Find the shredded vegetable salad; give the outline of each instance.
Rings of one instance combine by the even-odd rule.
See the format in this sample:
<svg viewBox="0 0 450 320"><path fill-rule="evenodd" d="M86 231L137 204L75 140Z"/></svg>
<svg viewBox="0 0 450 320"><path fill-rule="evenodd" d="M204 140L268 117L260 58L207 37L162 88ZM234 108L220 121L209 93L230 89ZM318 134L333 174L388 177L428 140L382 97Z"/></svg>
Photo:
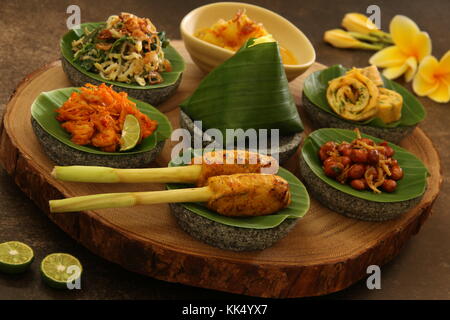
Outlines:
<svg viewBox="0 0 450 320"><path fill-rule="evenodd" d="M72 49L74 53L74 61L80 64L80 66L88 71L99 73L104 79L126 83L136 83L142 86L157 84L164 81L161 72L170 72L172 68L170 62L165 58L163 49L169 44L164 31L160 33L148 18L140 18L130 13L122 13L118 15L111 15L106 22L91 30L85 29L82 37L72 42Z"/></svg>

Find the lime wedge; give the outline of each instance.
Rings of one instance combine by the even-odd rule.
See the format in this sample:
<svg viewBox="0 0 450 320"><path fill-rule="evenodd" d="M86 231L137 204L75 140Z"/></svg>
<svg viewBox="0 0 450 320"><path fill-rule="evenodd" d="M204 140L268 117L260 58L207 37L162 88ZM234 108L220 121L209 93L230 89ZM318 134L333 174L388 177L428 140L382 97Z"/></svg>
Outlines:
<svg viewBox="0 0 450 320"><path fill-rule="evenodd" d="M139 121L134 115L128 114L125 119L121 137L120 142L121 147L119 151L126 151L131 149L135 147L138 143L141 137L141 130Z"/></svg>
<svg viewBox="0 0 450 320"><path fill-rule="evenodd" d="M15 241L9 241L11 242L0 243L0 271L5 273L14 274L21 273L27 270L34 258L34 253L31 247L23 243Z"/></svg>
<svg viewBox="0 0 450 320"><path fill-rule="evenodd" d="M76 282L76 280L80 278L82 273L82 266L79 260L73 256L69 254L63 253L55 253L47 256L42 260L41 265L41 274L45 283L54 288L61 289L67 289L70 287L68 285Z"/></svg>

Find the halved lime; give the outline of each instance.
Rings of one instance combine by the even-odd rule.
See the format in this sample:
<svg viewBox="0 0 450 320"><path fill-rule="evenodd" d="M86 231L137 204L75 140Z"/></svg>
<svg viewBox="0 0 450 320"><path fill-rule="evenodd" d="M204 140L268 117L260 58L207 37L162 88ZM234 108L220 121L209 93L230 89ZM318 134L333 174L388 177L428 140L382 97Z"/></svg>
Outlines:
<svg viewBox="0 0 450 320"><path fill-rule="evenodd" d="M70 284L75 284L78 279L80 279L82 272L82 266L79 260L73 256L69 254L63 253L54 253L47 256L42 260L41 265L41 274L45 282L51 287L59 289L68 289Z"/></svg>
<svg viewBox="0 0 450 320"><path fill-rule="evenodd" d="M0 272L12 274L22 273L22 272L26 271L34 259L34 253L31 247L23 243L16 241L9 241L11 242L0 243Z"/></svg>
<svg viewBox="0 0 450 320"><path fill-rule="evenodd" d="M122 131L122 135L120 141L121 146L120 151L125 151L129 150L133 148L137 145L140 140L141 136L141 130L139 121L134 115L128 114L125 119L124 124Z"/></svg>

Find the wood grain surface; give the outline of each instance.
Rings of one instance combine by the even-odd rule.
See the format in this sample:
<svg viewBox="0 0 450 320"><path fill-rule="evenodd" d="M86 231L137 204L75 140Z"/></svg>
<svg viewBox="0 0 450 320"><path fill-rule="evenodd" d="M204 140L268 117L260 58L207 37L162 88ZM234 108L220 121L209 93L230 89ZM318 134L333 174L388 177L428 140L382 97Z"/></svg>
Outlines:
<svg viewBox="0 0 450 320"><path fill-rule="evenodd" d="M33 133L30 122L30 105L40 92L70 86L62 70L59 62L55 62L27 77L19 86L7 106L0 137L0 156L2 164L18 186L63 230L93 252L132 271L163 280L229 292L264 297L296 297L322 295L344 289L365 276L367 266L374 264L381 265L395 257L410 237L419 231L421 226L429 215L441 183L440 163L438 155L428 137L418 128L400 144L423 160L430 172L427 191L421 203L397 220L381 223L370 223L347 218L322 207L312 199L311 209L290 234L271 248L258 252L236 253L217 249L197 241L179 229L166 204L143 206L130 209L115 209L65 214L49 214L48 200L71 196L110 192L162 190L164 185L154 184L80 184L55 181L50 174L53 164L45 155ZM173 40L174 45L186 59L187 69L178 93L159 108L169 116L174 128L178 127L178 104L194 90L203 75L189 58L181 42ZM322 68L321 64L316 64L305 74L290 84L295 97L299 103L303 78L310 72ZM167 143L155 166L164 166L170 158L171 143ZM296 173L297 154L287 163L287 168ZM306 134L310 131L307 119L303 116L307 127Z"/></svg>

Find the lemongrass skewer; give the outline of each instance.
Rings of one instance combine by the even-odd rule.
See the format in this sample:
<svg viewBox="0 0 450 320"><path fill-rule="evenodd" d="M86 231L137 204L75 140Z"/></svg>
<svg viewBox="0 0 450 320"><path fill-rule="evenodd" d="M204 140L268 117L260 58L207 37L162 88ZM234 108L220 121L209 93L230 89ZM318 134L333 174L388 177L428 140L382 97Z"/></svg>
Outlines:
<svg viewBox="0 0 450 320"><path fill-rule="evenodd" d="M202 165L190 165L186 166L161 168L123 169L119 169L107 167L93 166L55 166L52 172L52 176L58 180L76 182L105 183L142 183L146 182L159 183L195 183L199 179L202 169Z"/></svg>
<svg viewBox="0 0 450 320"><path fill-rule="evenodd" d="M168 190L162 191L138 192L116 193L111 193L81 196L58 200L49 200L50 211L54 213L70 212L101 209L131 207L139 205L144 205L164 203L195 202L207 202L213 196L213 192L210 188L206 186L207 187Z"/></svg>
<svg viewBox="0 0 450 320"><path fill-rule="evenodd" d="M198 202L205 202L208 208L220 214L227 216L244 216L267 215L278 211L288 206L291 202L291 196L288 182L277 175L249 173L243 174L213 176L208 179L208 185L204 187L161 191L144 192L113 193L83 196L59 200L50 200L49 205L51 212L67 212L114 208L132 207L138 205L145 205L163 203Z"/></svg>

